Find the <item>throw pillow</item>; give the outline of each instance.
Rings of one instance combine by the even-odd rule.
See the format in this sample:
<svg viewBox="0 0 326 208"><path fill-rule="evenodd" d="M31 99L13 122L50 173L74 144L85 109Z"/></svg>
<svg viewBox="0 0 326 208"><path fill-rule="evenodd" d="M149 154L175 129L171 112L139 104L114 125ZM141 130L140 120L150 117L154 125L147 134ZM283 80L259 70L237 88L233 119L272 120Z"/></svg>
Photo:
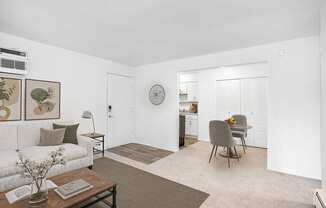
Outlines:
<svg viewBox="0 0 326 208"><path fill-rule="evenodd" d="M65 129L55 129L57 130L47 129L41 128L40 131L40 141L39 145L42 146L51 146L60 145L62 144L64 139Z"/></svg>
<svg viewBox="0 0 326 208"><path fill-rule="evenodd" d="M77 130L79 126L79 124L69 125L57 124L53 123L53 129L65 129L65 133L63 141L63 143L67 143L78 144L77 134Z"/></svg>

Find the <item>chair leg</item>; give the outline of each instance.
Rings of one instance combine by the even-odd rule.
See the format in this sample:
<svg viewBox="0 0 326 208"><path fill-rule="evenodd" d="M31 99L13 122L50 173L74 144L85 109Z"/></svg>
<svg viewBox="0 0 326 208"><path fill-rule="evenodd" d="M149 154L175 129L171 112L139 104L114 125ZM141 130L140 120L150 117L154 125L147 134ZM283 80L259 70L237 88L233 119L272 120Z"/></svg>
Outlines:
<svg viewBox="0 0 326 208"><path fill-rule="evenodd" d="M214 144L210 155L209 162L210 164L212 156L214 152L215 146Z"/></svg>
<svg viewBox="0 0 326 208"><path fill-rule="evenodd" d="M229 169L230 167L230 149L231 148L227 147L227 152L228 164Z"/></svg>
<svg viewBox="0 0 326 208"><path fill-rule="evenodd" d="M246 141L244 136L244 140L243 138L245 147L247 150L247 146Z"/></svg>
<svg viewBox="0 0 326 208"><path fill-rule="evenodd" d="M237 152L236 147L234 147L235 154L237 155L237 159L239 162L239 156Z"/></svg>
<svg viewBox="0 0 326 208"><path fill-rule="evenodd" d="M216 146L215 151L215 156L216 158L218 146Z"/></svg>
<svg viewBox="0 0 326 208"><path fill-rule="evenodd" d="M246 147L245 142L243 137L241 137L241 140L244 153L246 153L246 149L245 151Z"/></svg>

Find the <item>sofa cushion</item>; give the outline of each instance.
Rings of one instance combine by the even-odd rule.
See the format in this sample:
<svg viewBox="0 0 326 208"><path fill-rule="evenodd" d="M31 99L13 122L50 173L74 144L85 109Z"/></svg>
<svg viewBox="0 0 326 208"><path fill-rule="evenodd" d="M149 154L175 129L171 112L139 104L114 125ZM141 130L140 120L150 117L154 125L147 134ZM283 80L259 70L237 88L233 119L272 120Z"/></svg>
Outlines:
<svg viewBox="0 0 326 208"><path fill-rule="evenodd" d="M18 131L18 148L21 149L25 148L26 147L39 145L40 141L40 128L45 128L50 129L52 128L51 123L52 125L52 122L46 121L42 121L38 123L38 122L29 123L22 125L19 126Z"/></svg>
<svg viewBox="0 0 326 208"><path fill-rule="evenodd" d="M25 158L27 158L31 160L44 160L48 158L49 158L49 153L56 150L61 146L65 148L65 150L63 154L63 156L67 162L68 161L75 160L87 156L87 152L86 148L73 144L67 144L69 143L61 145L55 146L34 146L26 147L21 150L21 152Z"/></svg>
<svg viewBox="0 0 326 208"><path fill-rule="evenodd" d="M17 166L16 164L18 160L18 155L16 151L14 150L0 150L0 178L17 174L20 170Z"/></svg>
<svg viewBox="0 0 326 208"><path fill-rule="evenodd" d="M65 133L63 142L66 143L78 144L77 134L77 130L79 126L79 123L71 125L64 125L53 123L53 129L56 129L65 128Z"/></svg>
<svg viewBox="0 0 326 208"><path fill-rule="evenodd" d="M61 145L63 142L65 131L65 129L45 129L41 128L40 131L40 142L39 146L50 146Z"/></svg>
<svg viewBox="0 0 326 208"><path fill-rule="evenodd" d="M17 142L18 137L17 132L18 132L17 127L18 129L17 125L7 125L0 122L0 127L1 125L0 132L0 150L6 150L10 149L11 150L15 150L18 148L17 145L18 140Z"/></svg>

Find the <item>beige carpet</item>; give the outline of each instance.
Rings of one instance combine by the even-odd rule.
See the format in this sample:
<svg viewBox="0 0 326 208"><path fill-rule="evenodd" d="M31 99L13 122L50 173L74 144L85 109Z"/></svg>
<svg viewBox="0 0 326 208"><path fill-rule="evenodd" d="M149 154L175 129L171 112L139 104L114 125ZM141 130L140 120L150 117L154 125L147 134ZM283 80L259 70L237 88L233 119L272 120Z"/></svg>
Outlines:
<svg viewBox="0 0 326 208"><path fill-rule="evenodd" d="M218 156L212 160L211 164L208 164L209 155L211 150L211 145L207 142L201 141L169 156L149 165L145 165L136 161L107 152L106 156L171 180L210 194L207 200L202 204L200 208L312 208L312 194L313 190L321 186L321 181L288 175L266 170L267 162L267 151L264 149L248 148L248 153L241 158L239 162L232 160L231 164L231 168L227 168L227 160ZM242 153L241 147L238 147L238 151Z"/></svg>
<svg viewBox="0 0 326 208"><path fill-rule="evenodd" d="M101 158L94 161L94 170L103 177L114 181L118 183L117 190L117 207L122 208L199 208L202 203L208 198L208 194L185 186L149 173L143 171L116 161L106 158ZM100 207L101 205L96 206Z"/></svg>
<svg viewBox="0 0 326 208"><path fill-rule="evenodd" d="M146 164L150 164L159 160L173 153L173 152L153 147L145 145L134 143L130 143L128 144L127 144L108 149L107 151L126 157L130 159L138 161Z"/></svg>

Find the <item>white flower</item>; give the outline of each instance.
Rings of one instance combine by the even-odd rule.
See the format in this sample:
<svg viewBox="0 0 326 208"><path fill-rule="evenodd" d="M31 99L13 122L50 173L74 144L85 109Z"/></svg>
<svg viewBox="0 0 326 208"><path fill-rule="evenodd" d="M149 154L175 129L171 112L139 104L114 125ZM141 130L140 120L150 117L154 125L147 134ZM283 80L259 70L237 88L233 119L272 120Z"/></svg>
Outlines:
<svg viewBox="0 0 326 208"><path fill-rule="evenodd" d="M45 160L41 161L32 161L28 159L24 158L23 154L21 153L18 154L19 159L17 162L17 166L21 168L23 171L22 176L28 178L32 179L33 181L37 186L38 190L40 190L41 186L42 180L46 178L48 172L53 166L58 165L65 165L66 161L63 157L63 152L66 150L62 147L59 147L58 149L49 153L49 158Z"/></svg>

